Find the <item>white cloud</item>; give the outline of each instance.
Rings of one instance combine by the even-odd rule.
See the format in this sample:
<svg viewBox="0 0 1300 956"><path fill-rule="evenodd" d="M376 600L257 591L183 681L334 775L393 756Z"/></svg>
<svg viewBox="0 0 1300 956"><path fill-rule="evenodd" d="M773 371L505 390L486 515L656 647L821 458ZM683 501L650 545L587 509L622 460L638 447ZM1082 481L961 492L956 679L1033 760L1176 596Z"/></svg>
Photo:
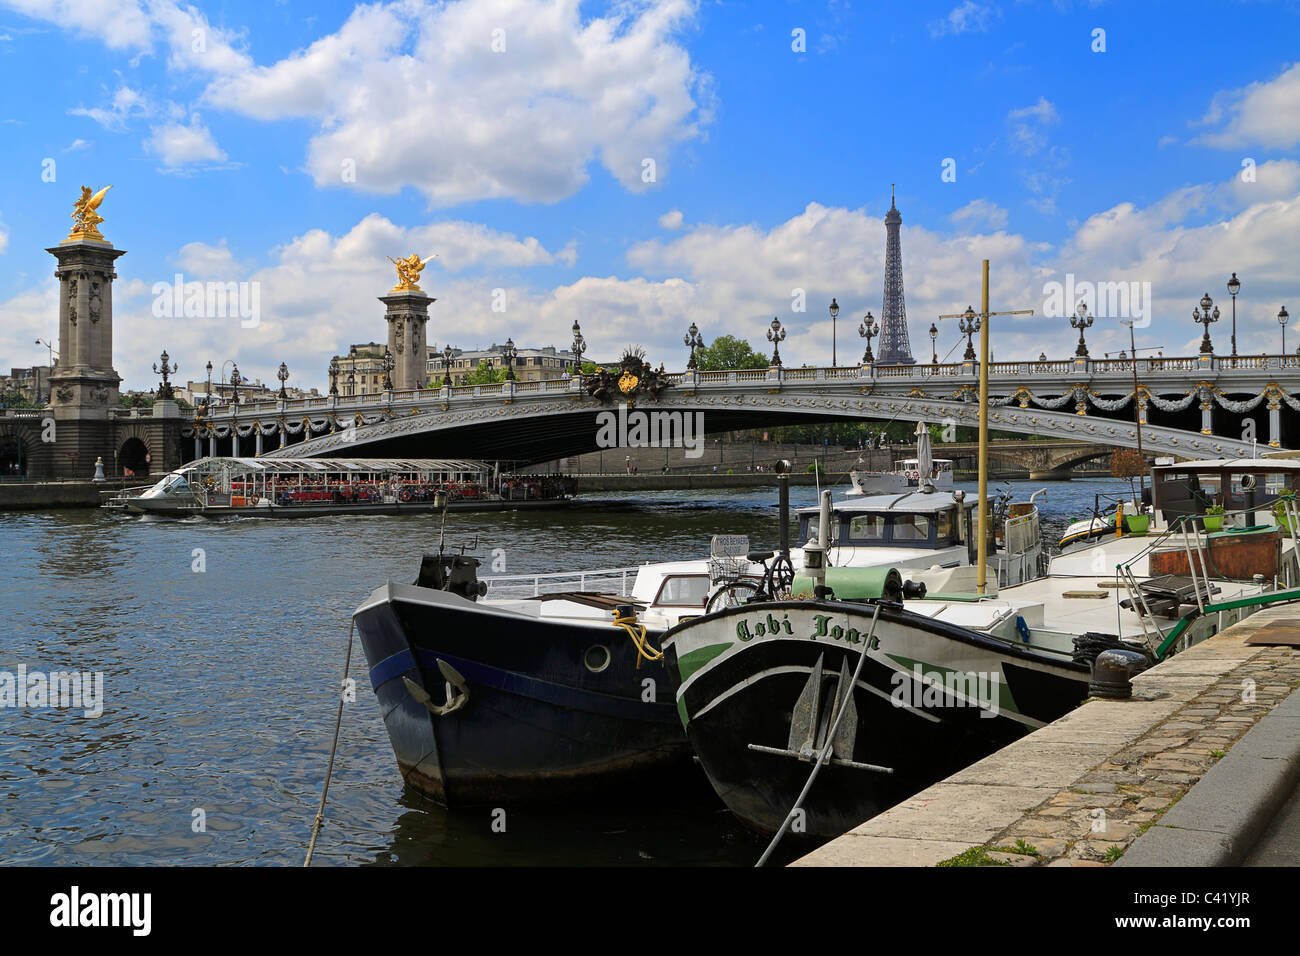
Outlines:
<svg viewBox="0 0 1300 956"><path fill-rule="evenodd" d="M971 228L983 225L995 230L1005 229L1008 223L1008 211L987 199L975 199L952 213L949 218L956 226Z"/></svg>
<svg viewBox="0 0 1300 956"><path fill-rule="evenodd" d="M69 114L88 117L106 129L117 131L125 128L129 120L138 117L149 117L156 114L157 108L146 95L126 85L121 85L114 93L108 106L89 108L79 107L68 110Z"/></svg>
<svg viewBox="0 0 1300 956"><path fill-rule="evenodd" d="M219 148L211 133L197 114L193 114L188 123L168 123L151 128L151 135L145 144L146 150L158 156L168 168L178 168L189 164L205 162L219 162L226 159L226 153Z"/></svg>
<svg viewBox="0 0 1300 956"><path fill-rule="evenodd" d="M676 230L682 227L683 223L683 213L676 208L665 213L658 218L658 223L661 228L669 230Z"/></svg>
<svg viewBox="0 0 1300 956"><path fill-rule="evenodd" d="M62 151L67 152L72 152L90 148L93 144L89 141L79 138L75 138L71 144Z"/></svg>
<svg viewBox="0 0 1300 956"><path fill-rule="evenodd" d="M1033 155L1046 147L1046 128L1055 125L1059 122L1059 117L1053 104L1041 95L1037 102L1031 106L1010 110L1007 118L1011 126L1011 144L1012 148L1027 155Z"/></svg>
<svg viewBox="0 0 1300 956"><path fill-rule="evenodd" d="M0 255L7 251L9 236L8 229L2 219L0 219Z"/></svg>
<svg viewBox="0 0 1300 956"><path fill-rule="evenodd" d="M986 32L992 19L1000 16L1000 11L993 7L976 3L971 0L966 0L951 10L945 17L929 23L928 27L931 37L937 38L947 35L958 35L971 32Z"/></svg>
<svg viewBox="0 0 1300 956"><path fill-rule="evenodd" d="M437 7L413 2L358 7L337 31L279 62L215 78L204 95L209 104L268 121L301 116L317 122L305 163L319 187L345 185L344 165L355 164L355 188L388 194L412 184L436 205L499 197L551 202L573 194L587 181L587 165L596 159L627 189L642 191L645 160L654 160L656 183L668 177L678 144L698 137L708 118L708 79L700 75L674 37L694 18L694 1L674 0L640 6L620 5L607 17L582 20L576 0L546 3L541 0L457 0Z"/></svg>
<svg viewBox="0 0 1300 956"><path fill-rule="evenodd" d="M137 0L9 0L3 0L3 5L32 19L47 21L72 30L80 35L96 38L112 50L148 50L151 45L151 31L150 18Z"/></svg>
<svg viewBox="0 0 1300 956"><path fill-rule="evenodd" d="M1300 62L1288 66L1279 76L1268 82L1257 82L1243 88L1216 94L1201 124L1220 127L1217 131L1204 133L1198 140L1212 146L1227 148L1251 145L1269 148L1288 148L1300 143Z"/></svg>

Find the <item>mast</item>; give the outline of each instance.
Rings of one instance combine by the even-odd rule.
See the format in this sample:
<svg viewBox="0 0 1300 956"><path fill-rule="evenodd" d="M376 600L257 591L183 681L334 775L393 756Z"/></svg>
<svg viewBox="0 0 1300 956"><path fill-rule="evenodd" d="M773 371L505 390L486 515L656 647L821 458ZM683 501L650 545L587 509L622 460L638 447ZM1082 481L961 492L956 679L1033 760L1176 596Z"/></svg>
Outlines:
<svg viewBox="0 0 1300 956"><path fill-rule="evenodd" d="M982 261L982 292L980 348L980 366L978 456L978 528L977 557L977 594L986 594L988 504L987 499L988 429L988 400L989 308L989 260Z"/></svg>

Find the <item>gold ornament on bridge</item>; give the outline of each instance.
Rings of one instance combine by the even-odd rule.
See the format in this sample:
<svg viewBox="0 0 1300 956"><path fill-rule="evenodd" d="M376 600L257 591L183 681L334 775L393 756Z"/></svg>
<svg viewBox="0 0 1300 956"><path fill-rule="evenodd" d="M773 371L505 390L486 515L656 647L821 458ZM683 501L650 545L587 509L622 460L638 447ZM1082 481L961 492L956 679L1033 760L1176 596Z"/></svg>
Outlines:
<svg viewBox="0 0 1300 956"><path fill-rule="evenodd" d="M417 253L404 258L398 259L387 257L395 266L399 282L391 291L393 292L406 291L422 292L418 284L422 272L435 255L422 259Z"/></svg>
<svg viewBox="0 0 1300 956"><path fill-rule="evenodd" d="M629 371L623 373L619 379L618 386L621 392L626 395L631 393L636 389L640 379Z"/></svg>
<svg viewBox="0 0 1300 956"><path fill-rule="evenodd" d="M94 194L89 187L81 186L81 198L74 204L74 211L71 215L74 220L74 227L65 241L88 240L107 242L96 227L105 220L96 213L108 190L114 187L110 184Z"/></svg>

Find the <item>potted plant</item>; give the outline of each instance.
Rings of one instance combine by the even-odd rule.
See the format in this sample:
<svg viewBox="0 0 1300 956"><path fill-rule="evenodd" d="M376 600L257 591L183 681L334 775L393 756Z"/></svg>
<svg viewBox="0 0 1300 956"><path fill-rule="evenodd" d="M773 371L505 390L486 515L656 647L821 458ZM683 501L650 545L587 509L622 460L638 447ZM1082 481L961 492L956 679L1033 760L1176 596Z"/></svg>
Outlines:
<svg viewBox="0 0 1300 956"><path fill-rule="evenodd" d="M1222 529L1225 511L1224 506L1215 504L1206 509L1204 517L1204 526L1207 532L1216 532Z"/></svg>
<svg viewBox="0 0 1300 956"><path fill-rule="evenodd" d="M1125 515L1125 524L1129 533L1134 536L1142 536L1148 533L1150 519L1150 515L1144 511Z"/></svg>

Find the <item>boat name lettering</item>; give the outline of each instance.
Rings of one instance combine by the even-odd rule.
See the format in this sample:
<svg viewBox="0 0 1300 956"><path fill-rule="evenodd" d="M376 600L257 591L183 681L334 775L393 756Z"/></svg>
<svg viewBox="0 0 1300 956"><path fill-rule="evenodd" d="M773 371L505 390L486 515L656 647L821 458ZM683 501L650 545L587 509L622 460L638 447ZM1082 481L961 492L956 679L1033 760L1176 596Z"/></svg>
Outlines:
<svg viewBox="0 0 1300 956"><path fill-rule="evenodd" d="M756 637L779 635L783 632L792 636L793 632L787 614L779 621L775 618L773 614L769 613L764 620L755 623L751 632L750 622L742 619L737 624L736 630L738 639L744 643Z"/></svg>
<svg viewBox="0 0 1300 956"><path fill-rule="evenodd" d="M757 622L749 619L740 619L736 625L736 636L742 642L747 642L757 637L793 635L793 630L787 613L779 620L771 612ZM856 628L832 624L829 615L814 615L814 628L808 639L827 638L852 644L863 644L864 634ZM867 649L879 649L879 639L872 634Z"/></svg>

